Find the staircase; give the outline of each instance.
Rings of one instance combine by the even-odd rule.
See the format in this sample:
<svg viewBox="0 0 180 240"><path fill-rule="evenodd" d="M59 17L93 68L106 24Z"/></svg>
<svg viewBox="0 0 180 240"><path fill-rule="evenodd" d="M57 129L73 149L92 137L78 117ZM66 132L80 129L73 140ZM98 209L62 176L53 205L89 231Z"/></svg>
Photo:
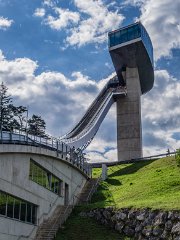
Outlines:
<svg viewBox="0 0 180 240"><path fill-rule="evenodd" d="M92 178L88 180L82 190L78 197L79 201L78 199L78 203L79 205L87 203L86 204L91 200L91 199L94 192L96 191L100 181L100 178Z"/></svg>
<svg viewBox="0 0 180 240"><path fill-rule="evenodd" d="M69 205L70 206L57 206L53 213L51 217L44 221L39 227L36 234L35 240L53 240L56 235L56 234L60 227L66 220L70 214L72 210L73 207Z"/></svg>
<svg viewBox="0 0 180 240"><path fill-rule="evenodd" d="M46 220L43 221L43 222L38 228L35 239L33 240L53 240L55 237L57 232L61 226L66 220L71 213L73 208L73 206L72 205L64 206L61 205L57 206L53 213L51 217ZM96 191L100 181L100 178L92 178L87 181L81 192L78 197L78 204L82 204L87 203L90 201L93 194Z"/></svg>

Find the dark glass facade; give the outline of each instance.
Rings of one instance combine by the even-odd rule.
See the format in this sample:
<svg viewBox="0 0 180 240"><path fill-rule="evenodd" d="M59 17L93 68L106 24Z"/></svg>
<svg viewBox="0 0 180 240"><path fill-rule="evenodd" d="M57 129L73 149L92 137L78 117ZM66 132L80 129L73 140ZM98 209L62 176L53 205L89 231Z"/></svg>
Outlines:
<svg viewBox="0 0 180 240"><path fill-rule="evenodd" d="M142 24L140 23L136 23L126 27L109 33L109 46L110 48L117 45L125 43L138 38L142 38L141 39L147 51L152 64L153 66L153 49L151 41L149 36L146 30Z"/></svg>
<svg viewBox="0 0 180 240"><path fill-rule="evenodd" d="M29 179L35 182L49 190L61 196L62 194L62 180L61 180L50 172L35 162L34 160L30 159L30 164Z"/></svg>
<svg viewBox="0 0 180 240"><path fill-rule="evenodd" d="M37 206L33 204L21 199L11 195L2 191L0 191L0 215L1 215L14 219L29 223L36 224L37 214Z"/></svg>

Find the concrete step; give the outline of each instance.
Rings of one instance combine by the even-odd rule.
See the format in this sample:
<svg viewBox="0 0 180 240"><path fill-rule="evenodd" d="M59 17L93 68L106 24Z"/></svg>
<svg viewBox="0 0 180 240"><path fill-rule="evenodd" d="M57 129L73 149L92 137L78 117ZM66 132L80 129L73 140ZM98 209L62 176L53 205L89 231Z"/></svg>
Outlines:
<svg viewBox="0 0 180 240"><path fill-rule="evenodd" d="M88 198L90 192L95 184L97 183L98 179L90 179L85 185L78 197L79 198L79 202L77 203L82 204L86 202L87 202L87 198Z"/></svg>
<svg viewBox="0 0 180 240"><path fill-rule="evenodd" d="M43 222L40 226L37 232L35 240L46 240L44 239L53 240L54 238L54 237L59 229L60 225L63 224L65 218L66 219L68 217L71 212L73 207L71 205L67 211L67 206L58 206L54 211L53 216Z"/></svg>

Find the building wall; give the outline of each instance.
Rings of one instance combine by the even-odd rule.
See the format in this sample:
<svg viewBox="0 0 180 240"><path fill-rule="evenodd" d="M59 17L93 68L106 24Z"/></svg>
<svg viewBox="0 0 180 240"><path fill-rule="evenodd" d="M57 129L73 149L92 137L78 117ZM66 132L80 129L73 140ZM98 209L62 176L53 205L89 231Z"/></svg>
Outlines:
<svg viewBox="0 0 180 240"><path fill-rule="evenodd" d="M64 205L64 190L62 192L62 196L59 196L49 190L30 180L29 179L29 175L30 159L32 159L39 164L59 178L63 181L63 190L66 182L69 186L69 199L71 199L74 194L76 195L81 192L81 190L86 182L87 176L84 174L77 168L66 161L64 161L53 152L49 150L37 147L18 145L11 145L5 144L0 146L0 190L8 193L27 201L37 205L38 206L37 217L37 221L38 225L43 220L42 215L45 217L50 216L57 205ZM34 228L33 235L35 234L35 230L34 225L22 222L1 216L0 217L0 239L2 240L6 239L11 240L18 239L18 235L29 235Z"/></svg>

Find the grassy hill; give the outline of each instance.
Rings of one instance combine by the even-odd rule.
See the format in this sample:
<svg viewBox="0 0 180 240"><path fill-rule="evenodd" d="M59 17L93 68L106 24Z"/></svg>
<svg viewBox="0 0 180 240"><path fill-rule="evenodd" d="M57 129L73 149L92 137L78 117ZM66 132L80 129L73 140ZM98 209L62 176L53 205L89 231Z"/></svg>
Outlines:
<svg viewBox="0 0 180 240"><path fill-rule="evenodd" d="M106 226L101 225L94 220L95 219L88 218L84 218L79 216L80 211L86 210L87 209L83 208L76 207L73 211L73 212L71 216L68 220L63 229L61 229L59 233L57 235L56 240L129 240L129 238L124 236L120 236L120 234L114 230L106 227Z"/></svg>
<svg viewBox="0 0 180 240"><path fill-rule="evenodd" d="M155 209L180 209L180 167L174 157L167 157L159 160L142 162L138 163L126 164L110 167L108 169L108 178L106 181L102 182L97 192L93 197L91 207L98 207L115 206L119 208L128 207L140 208L145 207L149 207ZM101 170L99 169L94 169L93 176L98 176Z"/></svg>
<svg viewBox="0 0 180 240"><path fill-rule="evenodd" d="M108 179L100 184L98 191L94 194L91 204L77 207L75 209L65 225L63 230L61 230L57 236L56 240L71 240L69 239L77 240L81 239L92 240L115 240L119 239L124 240L130 239L116 232L115 231L104 226L99 225L95 220L81 217L78 215L82 211L86 211L91 208L114 206L118 208L130 207L137 208L145 208L147 207L155 209L180 209L180 161L179 163L172 157L167 157L159 160L128 164L123 164L118 166L108 167ZM101 169L93 169L93 177L98 177L101 173Z"/></svg>

